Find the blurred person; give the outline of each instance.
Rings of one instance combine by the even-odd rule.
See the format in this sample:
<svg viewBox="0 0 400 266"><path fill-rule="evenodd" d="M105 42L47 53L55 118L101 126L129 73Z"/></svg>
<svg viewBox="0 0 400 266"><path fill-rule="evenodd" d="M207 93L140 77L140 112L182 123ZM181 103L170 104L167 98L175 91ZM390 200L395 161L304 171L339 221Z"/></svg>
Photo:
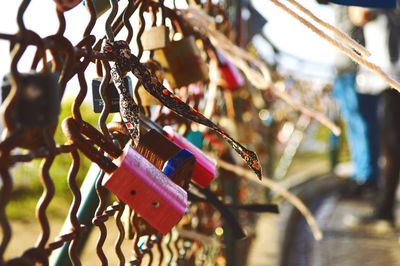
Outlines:
<svg viewBox="0 0 400 266"><path fill-rule="evenodd" d="M364 223L380 221L384 221L393 226L395 219L395 213L396 191L398 186L400 174L400 94L391 88L377 75L362 66L357 76L357 89L364 94L376 95L380 94L379 110L381 153L382 162L381 181L378 200L373 214L359 219L359 222ZM373 10L357 7L351 7L349 10L351 20L356 25L364 27L364 34L366 43L366 47L372 54L372 60L376 63L387 73L396 80L400 79L399 51L400 43L400 11L387 9L383 10ZM368 114L371 110L368 104L363 112ZM369 124L370 127L376 127L378 124Z"/></svg>
<svg viewBox="0 0 400 266"><path fill-rule="evenodd" d="M351 160L354 166L354 169L348 192L352 196L360 196L366 192L372 191L376 191L379 172L378 162L379 148L377 135L375 134L377 121L376 114L378 98L377 96L358 92L356 88L356 78L359 66L346 56L338 52L335 61L336 75L333 86L333 95L339 105L341 114L346 125L346 130L348 142L350 150ZM364 46L364 39L363 30L361 25L356 25L350 20L348 7L334 5L336 22L336 26Z"/></svg>

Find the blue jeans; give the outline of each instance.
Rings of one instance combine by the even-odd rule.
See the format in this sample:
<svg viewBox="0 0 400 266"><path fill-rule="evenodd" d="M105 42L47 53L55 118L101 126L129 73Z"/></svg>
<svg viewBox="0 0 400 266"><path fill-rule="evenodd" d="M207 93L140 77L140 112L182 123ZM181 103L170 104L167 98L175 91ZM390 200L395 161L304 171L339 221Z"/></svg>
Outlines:
<svg viewBox="0 0 400 266"><path fill-rule="evenodd" d="M347 126L347 134L351 157L355 170L352 178L359 183L376 183L379 172L378 164L379 152L379 144L377 111L379 95L370 95L357 93L355 89L356 84L355 81L356 76L355 73L346 73L338 75L334 83L333 94L340 106L341 113Z"/></svg>

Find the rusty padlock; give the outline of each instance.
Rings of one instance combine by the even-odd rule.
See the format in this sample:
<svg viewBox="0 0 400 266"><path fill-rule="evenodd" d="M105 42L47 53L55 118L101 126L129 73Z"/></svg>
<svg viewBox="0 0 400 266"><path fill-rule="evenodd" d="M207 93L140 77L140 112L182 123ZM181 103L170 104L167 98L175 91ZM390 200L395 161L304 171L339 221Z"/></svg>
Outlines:
<svg viewBox="0 0 400 266"><path fill-rule="evenodd" d="M167 47L155 51L155 58L161 65L165 71L165 76L172 88L185 86L198 81L205 81L209 80L208 71L208 67L202 58L200 51L196 44L194 36L187 36L180 40L170 42Z"/></svg>
<svg viewBox="0 0 400 266"><path fill-rule="evenodd" d="M126 145L121 155L116 158L112 161L103 155L91 145L91 141L86 140L79 132L79 127L76 121L69 117L64 120L62 124L62 128L65 135L90 159L106 172L102 184L120 200L126 204L137 213L159 232L164 235L168 233L180 220L183 216L188 205L187 194L182 188L177 185L146 159L129 145ZM107 141L96 141L99 147L108 152Z"/></svg>
<svg viewBox="0 0 400 266"><path fill-rule="evenodd" d="M244 78L236 67L235 65L234 65L222 55L223 54L217 51L216 52L216 56L218 64L219 72L221 80L221 87L232 91L237 89L244 85Z"/></svg>
<svg viewBox="0 0 400 266"><path fill-rule="evenodd" d="M63 12L67 11L75 7L80 3L83 1L81 0L54 0L56 3L57 9Z"/></svg>
<svg viewBox="0 0 400 266"><path fill-rule="evenodd" d="M94 78L92 81L92 95L93 111L96 113L101 113L103 109L104 103L102 98L101 97L100 90L101 78ZM115 113L119 112L120 108L119 102L120 100L120 96L113 82L111 81L108 86L106 92L106 93L110 100L110 113ZM128 88L131 95L132 95L132 81L130 77L126 76L124 79L125 84L126 88Z"/></svg>
<svg viewBox="0 0 400 266"><path fill-rule="evenodd" d="M200 186L203 187L207 187L214 178L216 174L216 163L199 149L182 136L176 132L171 126L166 126L162 129L168 134L168 138L178 146L185 149L189 151L195 156L196 160L193 171L192 176L192 180Z"/></svg>
<svg viewBox="0 0 400 266"><path fill-rule="evenodd" d="M195 158L193 154L186 149L182 149L154 129L150 129L147 133L143 134L136 149L142 155L165 174L174 182L186 190L187 190L192 176L192 173L195 162Z"/></svg>

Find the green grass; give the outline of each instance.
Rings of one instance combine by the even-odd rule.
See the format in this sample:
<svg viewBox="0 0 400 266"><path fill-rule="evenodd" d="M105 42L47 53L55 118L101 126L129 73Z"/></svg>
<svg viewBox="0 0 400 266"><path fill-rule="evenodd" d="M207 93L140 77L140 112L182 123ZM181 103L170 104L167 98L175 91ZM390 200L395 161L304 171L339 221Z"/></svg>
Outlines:
<svg viewBox="0 0 400 266"><path fill-rule="evenodd" d="M304 170L311 169L312 172L313 168L318 162L321 167L323 165L327 167L326 169L315 169L315 172L319 172L324 171L328 172L330 163L329 146L326 152L321 153L319 152L300 152L296 153L291 164L289 168L286 176L290 176ZM342 121L340 121L339 125L342 131L342 133L339 138L340 140L339 144L338 163L350 161L349 149L345 132L346 128ZM316 140L328 143L331 134L330 130L325 127L320 125L313 136Z"/></svg>
<svg viewBox="0 0 400 266"><path fill-rule="evenodd" d="M11 201L7 207L7 214L10 219L25 220L35 219L35 208L38 200L42 194L43 188L40 179L40 165L42 160L38 159L28 163L21 163L15 166L11 171L14 183L14 187ZM63 154L56 157L50 169L50 175L54 183L56 191L54 199L52 200L47 212L50 217L57 219L64 219L72 200L72 195L68 185L67 176L72 160L70 154ZM90 105L82 104L81 110L85 121L97 126L98 114L93 113ZM80 169L77 178L78 183L80 184L89 168L91 163L83 154L80 154ZM63 104L59 118L59 124L68 116L70 116L71 112L72 99L66 99ZM61 144L65 143L66 139L59 126L58 127L55 136L56 143Z"/></svg>

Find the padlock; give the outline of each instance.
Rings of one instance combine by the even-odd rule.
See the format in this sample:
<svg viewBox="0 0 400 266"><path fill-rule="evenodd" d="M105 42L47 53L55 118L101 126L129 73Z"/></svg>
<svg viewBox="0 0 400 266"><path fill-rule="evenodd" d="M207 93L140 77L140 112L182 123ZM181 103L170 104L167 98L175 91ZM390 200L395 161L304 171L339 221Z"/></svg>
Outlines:
<svg viewBox="0 0 400 266"><path fill-rule="evenodd" d="M18 127L27 128L43 128L57 123L58 119L58 115L60 111L59 84L58 85L59 74L54 72L45 72L43 73L34 72L28 73L19 74L19 81L20 87L16 96L18 99L16 106L15 119ZM3 101L5 101L11 89L8 76L3 79L2 92Z"/></svg>
<svg viewBox="0 0 400 266"><path fill-rule="evenodd" d="M161 104L158 99L157 99L148 92L147 91L141 84L138 88L138 92L142 106L146 106L161 105ZM163 83L164 75L161 65L157 62L153 60L147 60L146 65L150 70L154 76L156 76L159 81ZM135 93L134 98L137 103L139 102Z"/></svg>
<svg viewBox="0 0 400 266"><path fill-rule="evenodd" d="M166 126L162 129L168 134L168 138L178 146L182 148L186 149L192 153L196 159L196 163L195 163L192 175L192 180L200 186L204 188L208 186L216 175L216 163L199 149L182 136L176 132L175 132L173 128L169 126Z"/></svg>
<svg viewBox="0 0 400 266"><path fill-rule="evenodd" d="M34 128L30 128L29 130L21 129L25 134L18 134L18 141L15 146L21 148L34 150L45 146L46 142L43 137L43 127L38 127ZM8 74L3 79L1 90L2 102L4 102L11 90L11 86ZM2 133L4 139L8 138L12 136L14 132L7 129L9 128L5 128ZM11 120L15 121L17 127L22 126L17 121L17 112L12 112L13 119ZM18 109L18 102L17 107Z"/></svg>
<svg viewBox="0 0 400 266"><path fill-rule="evenodd" d="M161 170L172 180L183 188L187 189L192 176L192 172L195 162L195 158L193 154L187 150L182 149L154 129L152 129L141 136L138 146L136 148L138 152L148 160L156 167Z"/></svg>
<svg viewBox="0 0 400 266"><path fill-rule="evenodd" d="M235 65L234 65L223 56L220 52L216 51L217 61L218 61L218 65L221 81L221 87L232 91L237 89L244 85L244 78L236 67Z"/></svg>
<svg viewBox="0 0 400 266"><path fill-rule="evenodd" d="M153 27L149 29L146 29L141 36L141 40L143 47L143 49L148 51L153 50L161 49L166 47L168 45L169 41L169 28L163 25L155 27Z"/></svg>
<svg viewBox="0 0 400 266"><path fill-rule="evenodd" d="M186 190L189 188L189 183L191 179L196 159L192 153L185 149L182 149L167 161L163 164L162 172L168 176L172 180Z"/></svg>
<svg viewBox="0 0 400 266"><path fill-rule="evenodd" d="M4 101L9 94L11 90L11 86L10 81L8 77L8 75L6 75L3 77L1 90L2 102L4 102Z"/></svg>
<svg viewBox="0 0 400 266"><path fill-rule="evenodd" d="M203 147L204 136L203 135L201 131L195 130L190 130L185 134L186 139L199 149L202 149Z"/></svg>
<svg viewBox="0 0 400 266"><path fill-rule="evenodd" d="M189 36L177 41L171 41L167 47L155 51L155 58L161 65L165 71L165 76L172 88L185 86L198 81L209 81L208 71L208 67L201 57L200 51L196 44L194 36Z"/></svg>
<svg viewBox="0 0 400 266"><path fill-rule="evenodd" d="M76 121L69 117L62 122L62 128L65 135L91 160L100 166L106 173L101 184L105 187L119 199L136 212L161 234L165 235L178 223L183 216L188 205L187 194L182 188L177 185L146 159L129 145L126 145L121 155L112 161L92 146L91 141L84 138L79 131L79 127ZM100 148L105 148L105 139L103 143L98 141Z"/></svg>
<svg viewBox="0 0 400 266"><path fill-rule="evenodd" d="M101 99L100 90L101 78L96 78L92 80L92 89L93 99L92 104L93 102L93 111L96 113L100 113L102 112L104 103L102 97ZM107 88L106 92L110 100L110 113L115 113L119 112L120 108L119 101L120 101L120 97L118 92L113 82L110 82L108 87ZM130 77L126 76L124 79L125 85L129 90L129 91L132 96L132 81Z"/></svg>
<svg viewBox="0 0 400 266"><path fill-rule="evenodd" d="M118 167L115 171L105 176L102 185L115 195L122 201L133 209L153 227L163 235L167 234L180 220L183 216L188 205L187 196L186 192L172 181L158 169L130 146L128 144L124 151L123 155L113 161Z"/></svg>
<svg viewBox="0 0 400 266"><path fill-rule="evenodd" d="M73 8L78 5L78 4L82 2L82 0L54 0L56 3L57 9L60 11L64 12L69 10Z"/></svg>
<svg viewBox="0 0 400 266"><path fill-rule="evenodd" d="M111 8L110 1L108 0L92 0L93 2L94 7L96 11L96 14L97 18L98 18ZM82 3L86 6L87 4L87 0L86 0Z"/></svg>

